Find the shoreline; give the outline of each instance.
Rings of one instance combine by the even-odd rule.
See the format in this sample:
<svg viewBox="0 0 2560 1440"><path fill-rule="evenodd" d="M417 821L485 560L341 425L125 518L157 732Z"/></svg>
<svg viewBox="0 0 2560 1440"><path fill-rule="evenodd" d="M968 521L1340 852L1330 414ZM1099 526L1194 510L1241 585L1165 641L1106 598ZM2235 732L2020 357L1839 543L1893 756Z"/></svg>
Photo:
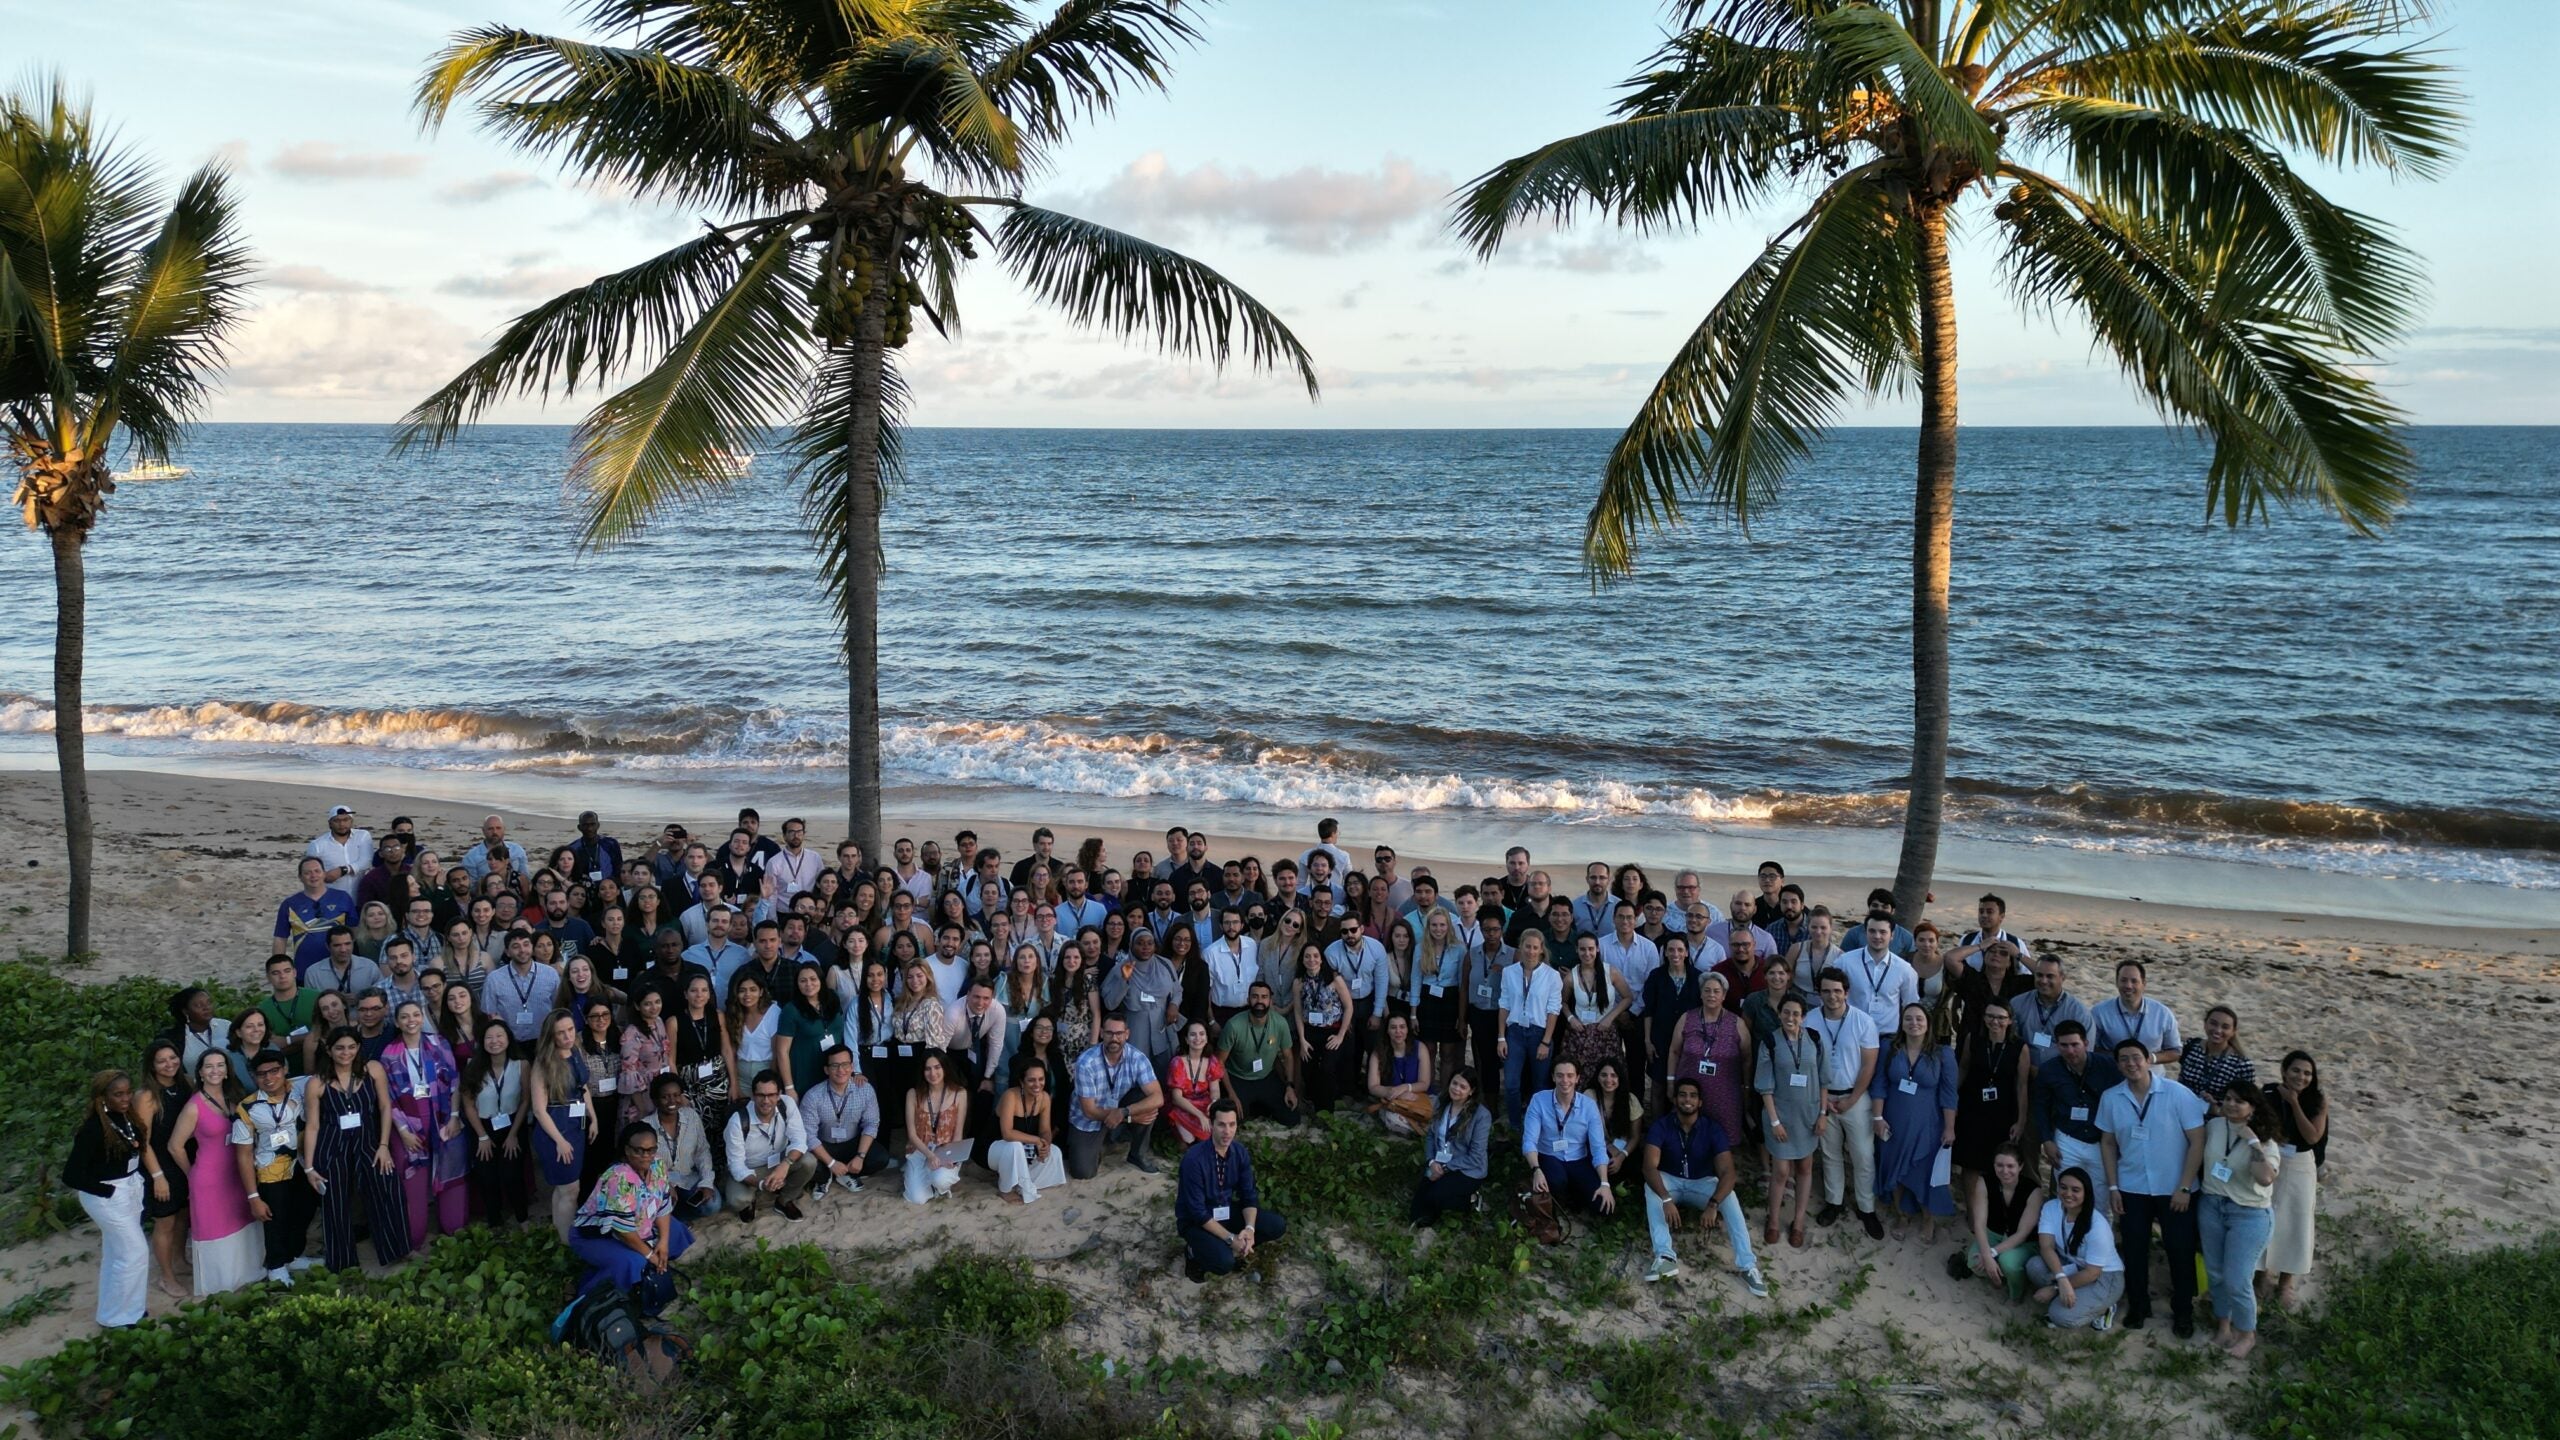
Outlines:
<svg viewBox="0 0 2560 1440"><path fill-rule="evenodd" d="M2270 916L2288 922L2354 923L2356 935L2444 936L2448 931L2491 944L2560 944L2560 890L2376 876L2271 864L2081 847L2047 840L2004 842L1950 836L1942 845L1934 894L1943 911L1968 918L1970 895L1989 889L2011 896L2127 909L2178 924ZM570 834L569 817L585 807L606 811L608 834L643 824L645 836L669 819L726 830L739 804L812 817L812 843L830 850L841 827L841 790L795 780L741 786L675 777L574 776L321 764L295 758L246 756L136 757L101 753L89 757L93 780L110 775L310 790L320 810L343 798L375 825L392 814L450 806L539 822L533 834ZM1554 818L1526 811L1342 811L1335 812L1356 846L1384 839L1405 854L1492 874L1509 844L1528 844L1541 867L1560 874L1593 858L1701 872L1716 903L1767 859L1779 860L1792 876L1863 889L1891 882L1900 836L1894 828L1725 822L1695 829ZM1115 839L1114 854L1158 846L1167 825L1201 826L1242 848L1309 845L1318 814L1247 803L1069 794L991 785L891 786L884 796L884 821L945 840L961 824L1016 832L1011 854L1034 825L1074 826ZM0 785L56 785L50 752L0 751Z"/></svg>

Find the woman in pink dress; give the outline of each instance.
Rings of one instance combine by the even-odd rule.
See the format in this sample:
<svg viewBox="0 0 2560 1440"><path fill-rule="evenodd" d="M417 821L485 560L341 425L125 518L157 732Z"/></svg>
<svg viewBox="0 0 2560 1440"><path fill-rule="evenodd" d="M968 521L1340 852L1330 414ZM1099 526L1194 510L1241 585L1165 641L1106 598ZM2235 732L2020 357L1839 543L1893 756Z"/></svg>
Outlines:
<svg viewBox="0 0 2560 1440"><path fill-rule="evenodd" d="M1685 1077L1696 1079L1702 1089L1702 1112L1716 1123L1730 1146L1739 1147L1742 1142L1743 1061L1750 1044L1748 1026L1739 1014L1725 1009L1726 976L1710 970L1700 977L1699 1006L1682 1017L1677 1026L1664 1076L1666 1085Z"/></svg>
<svg viewBox="0 0 2560 1440"><path fill-rule="evenodd" d="M395 1016L396 1039L383 1050L380 1062L389 1084L394 1129L400 1143L395 1154L404 1189L411 1251L425 1247L431 1227L443 1235L457 1233L468 1220L469 1143L458 1105L460 1069L443 1036L427 1026L425 1008L413 999L401 1001Z"/></svg>
<svg viewBox="0 0 2560 1440"><path fill-rule="evenodd" d="M199 1055L195 1071L195 1090L179 1114L168 1143L169 1154L187 1168L189 1239L194 1294L205 1297L245 1286L263 1277L264 1232L253 1224L232 1143L234 1118L246 1094L232 1076L227 1052L215 1048Z"/></svg>

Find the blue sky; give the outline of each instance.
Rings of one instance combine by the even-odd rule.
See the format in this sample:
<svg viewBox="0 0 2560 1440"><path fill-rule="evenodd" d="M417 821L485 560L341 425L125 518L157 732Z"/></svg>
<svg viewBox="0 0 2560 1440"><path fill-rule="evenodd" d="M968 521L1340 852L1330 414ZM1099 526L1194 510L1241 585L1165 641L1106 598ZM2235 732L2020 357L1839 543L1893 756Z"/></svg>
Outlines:
<svg viewBox="0 0 2560 1440"><path fill-rule="evenodd" d="M1784 214L1732 219L1692 236L1636 239L1591 222L1528 240L1489 266L1466 257L1441 229L1448 189L1500 159L1601 120L1612 88L1658 40L1662 10L1642 0L1229 0L1202 13L1205 44L1181 58L1170 95L1138 98L1081 133L1033 189L1034 198L1165 239L1216 266L1280 311L1319 359L1327 393L1319 406L1279 381L1207 371L1070 329L1031 306L990 266L968 282L960 343L922 335L907 353L920 423L966 425L1621 425L1669 353ZM421 65L451 30L484 20L563 30L570 5L545 0L0 0L0 24L23 67L57 70L94 95L100 114L172 171L218 155L238 168L265 283L212 419L387 421L459 367L505 317L547 295L682 238L697 221L574 188L460 125L422 135L407 102ZM2560 48L2560 5L2551 0L2445 0L2435 22L2472 98L2465 155L2433 185L2342 175L2333 193L2397 226L2422 257L2432 290L2420 328L2384 373L2413 417L2428 423L2560 423L2560 287L2549 266L2560 214L2542 153L2542 72ZM2139 423L2150 417L2078 333L2009 307L1980 248L1960 250L1963 414L1975 424ZM1909 423L1905 401L1852 413L1853 423Z"/></svg>

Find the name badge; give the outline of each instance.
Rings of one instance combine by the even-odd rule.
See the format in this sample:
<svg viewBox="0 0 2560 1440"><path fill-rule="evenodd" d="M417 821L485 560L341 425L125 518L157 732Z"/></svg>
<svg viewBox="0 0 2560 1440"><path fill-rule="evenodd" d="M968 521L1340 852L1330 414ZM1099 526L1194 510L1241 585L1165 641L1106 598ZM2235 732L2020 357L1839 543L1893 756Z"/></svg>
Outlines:
<svg viewBox="0 0 2560 1440"><path fill-rule="evenodd" d="M610 978L617 981L628 979L630 973L627 966L616 966L610 972Z"/></svg>
<svg viewBox="0 0 2560 1440"><path fill-rule="evenodd" d="M914 1055L914 1047L910 1044L901 1044L896 1047L898 1055L903 1058L908 1058Z"/></svg>
<svg viewBox="0 0 2560 1440"><path fill-rule="evenodd" d="M410 1093L414 1099L423 1100L431 1098L431 1087L424 1082L413 1084Z"/></svg>
<svg viewBox="0 0 2560 1440"><path fill-rule="evenodd" d="M2069 1108L2068 1117L2072 1122L2086 1122L2089 1118L2089 1109L2085 1106L2075 1106Z"/></svg>
<svg viewBox="0 0 2560 1440"><path fill-rule="evenodd" d="M849 1125L828 1124L822 1127L824 1139L830 1143L839 1143L849 1140L853 1134L852 1129Z"/></svg>
<svg viewBox="0 0 2560 1440"><path fill-rule="evenodd" d="M1577 1007L1577 1016L1580 1022L1584 1024L1596 1023L1601 1014L1600 1008L1592 1005L1582 1005Z"/></svg>
<svg viewBox="0 0 2560 1440"><path fill-rule="evenodd" d="M1905 1078L1897 1083L1897 1090L1901 1093L1907 1095L1918 1094L1918 1088L1916 1082L1910 1078Z"/></svg>
<svg viewBox="0 0 2560 1440"><path fill-rule="evenodd" d="M1213 1208L1210 1219L1215 1222L1223 1224L1230 1219L1230 1207L1222 1205Z"/></svg>
<svg viewBox="0 0 2560 1440"><path fill-rule="evenodd" d="M1798 1088L1805 1088L1808 1084L1809 1077L1802 1073L1795 1073L1788 1077L1791 1087Z"/></svg>
<svg viewBox="0 0 2560 1440"><path fill-rule="evenodd" d="M1697 1065L1697 1073L1702 1076L1714 1076L1718 1071L1718 1063L1710 1059L1701 1059Z"/></svg>
<svg viewBox="0 0 2560 1440"><path fill-rule="evenodd" d="M2228 1183L2232 1177L2231 1166L2226 1162L2218 1162L2211 1168L2211 1175L2214 1180Z"/></svg>
<svg viewBox="0 0 2560 1440"><path fill-rule="evenodd" d="M878 1059L886 1058L888 1051L888 1047L884 1045L874 1045L869 1052L871 1058Z"/></svg>
<svg viewBox="0 0 2560 1440"><path fill-rule="evenodd" d="M2053 1036L2049 1033L2039 1032L2031 1035L2031 1045L2038 1049L2047 1049L2053 1046Z"/></svg>
<svg viewBox="0 0 2560 1440"><path fill-rule="evenodd" d="M1444 984L1433 983L1426 986L1427 992L1432 998L1441 998L1445 997L1448 987Z"/></svg>
<svg viewBox="0 0 2560 1440"><path fill-rule="evenodd" d="M612 1094L616 1092L618 1087L618 1076L607 1075L596 1078L592 1085L595 1092L601 1094Z"/></svg>
<svg viewBox="0 0 2560 1440"><path fill-rule="evenodd" d="M269 1133L268 1142L271 1148L280 1150L290 1148L293 1143L293 1132L288 1129L278 1129Z"/></svg>
<svg viewBox="0 0 2560 1440"><path fill-rule="evenodd" d="M831 1050L837 1046L838 1038L833 1032L828 1032L821 1035L821 1050Z"/></svg>
<svg viewBox="0 0 2560 1440"><path fill-rule="evenodd" d="M528 1008L520 1008L514 1012L514 1027L521 1030L528 1030L533 1027L535 1019L534 1012Z"/></svg>
<svg viewBox="0 0 2560 1440"><path fill-rule="evenodd" d="M510 1126L512 1122L511 1115L504 1113L498 1113L488 1118L488 1127L493 1132L502 1131Z"/></svg>
<svg viewBox="0 0 2560 1440"><path fill-rule="evenodd" d="M1997 1086L1983 1087L1980 1093L1980 1100L1987 1103L1996 1102L1999 1097L1999 1092Z"/></svg>
<svg viewBox="0 0 2560 1440"><path fill-rule="evenodd" d="M705 1061L693 1067L693 1072L697 1078L709 1080L718 1074L718 1062Z"/></svg>
<svg viewBox="0 0 2560 1440"><path fill-rule="evenodd" d="M568 1116L573 1119L584 1118L586 1112L586 1108L583 1102L572 1102L567 1107Z"/></svg>
<svg viewBox="0 0 2560 1440"><path fill-rule="evenodd" d="M299 1026L288 1032L286 1038L290 1040L302 1038L310 1033L308 1026Z"/></svg>
<svg viewBox="0 0 2560 1440"><path fill-rule="evenodd" d="M343 1113L338 1118L338 1128L344 1131L351 1131L359 1128L361 1117L354 1113Z"/></svg>
<svg viewBox="0 0 2560 1440"><path fill-rule="evenodd" d="M1159 1003L1160 997L1150 994L1140 993L1138 997L1139 1003L1143 1006L1151 1006Z"/></svg>

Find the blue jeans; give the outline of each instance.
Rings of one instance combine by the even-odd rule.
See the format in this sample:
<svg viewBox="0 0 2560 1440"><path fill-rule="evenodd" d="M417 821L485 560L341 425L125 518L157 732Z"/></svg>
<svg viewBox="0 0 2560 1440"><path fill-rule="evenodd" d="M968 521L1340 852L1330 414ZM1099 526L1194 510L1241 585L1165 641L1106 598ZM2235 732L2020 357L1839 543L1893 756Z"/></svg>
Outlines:
<svg viewBox="0 0 2560 1440"><path fill-rule="evenodd" d="M1756 1268L1756 1260L1748 1236L1748 1225L1737 1196L1728 1192L1717 1209L1734 1256L1735 1269L1747 1272ZM1702 1212L1713 1200L1718 1184L1713 1178L1687 1179L1667 1175L1661 1177L1672 1204ZM1665 1198L1656 1194L1650 1184L1638 1182L1643 1195L1654 1255L1671 1259L1674 1254L1671 1232L1664 1212Z"/></svg>
<svg viewBox="0 0 2560 1440"><path fill-rule="evenodd" d="M573 1230L569 1247L589 1269L578 1288L581 1295L607 1284L619 1288L637 1287L648 1275L648 1259L617 1238L594 1237ZM690 1231L681 1220L670 1221L668 1251L671 1262L685 1253L691 1242Z"/></svg>
<svg viewBox="0 0 2560 1440"><path fill-rule="evenodd" d="M1507 1114L1517 1120L1524 1120L1526 1099L1549 1088L1552 1059L1540 1060L1536 1055L1544 1032L1542 1026L1515 1025L1508 1026L1505 1036L1508 1048L1503 1067L1503 1091Z"/></svg>
<svg viewBox="0 0 2560 1440"><path fill-rule="evenodd" d="M2244 1207L2220 1195L2207 1194L2200 1196L2198 1220L2201 1250L2208 1274L2211 1300L2216 1316L2244 1334L2256 1331L2257 1305L2253 1284L2254 1273L2271 1237L2274 1217L2272 1207Z"/></svg>

